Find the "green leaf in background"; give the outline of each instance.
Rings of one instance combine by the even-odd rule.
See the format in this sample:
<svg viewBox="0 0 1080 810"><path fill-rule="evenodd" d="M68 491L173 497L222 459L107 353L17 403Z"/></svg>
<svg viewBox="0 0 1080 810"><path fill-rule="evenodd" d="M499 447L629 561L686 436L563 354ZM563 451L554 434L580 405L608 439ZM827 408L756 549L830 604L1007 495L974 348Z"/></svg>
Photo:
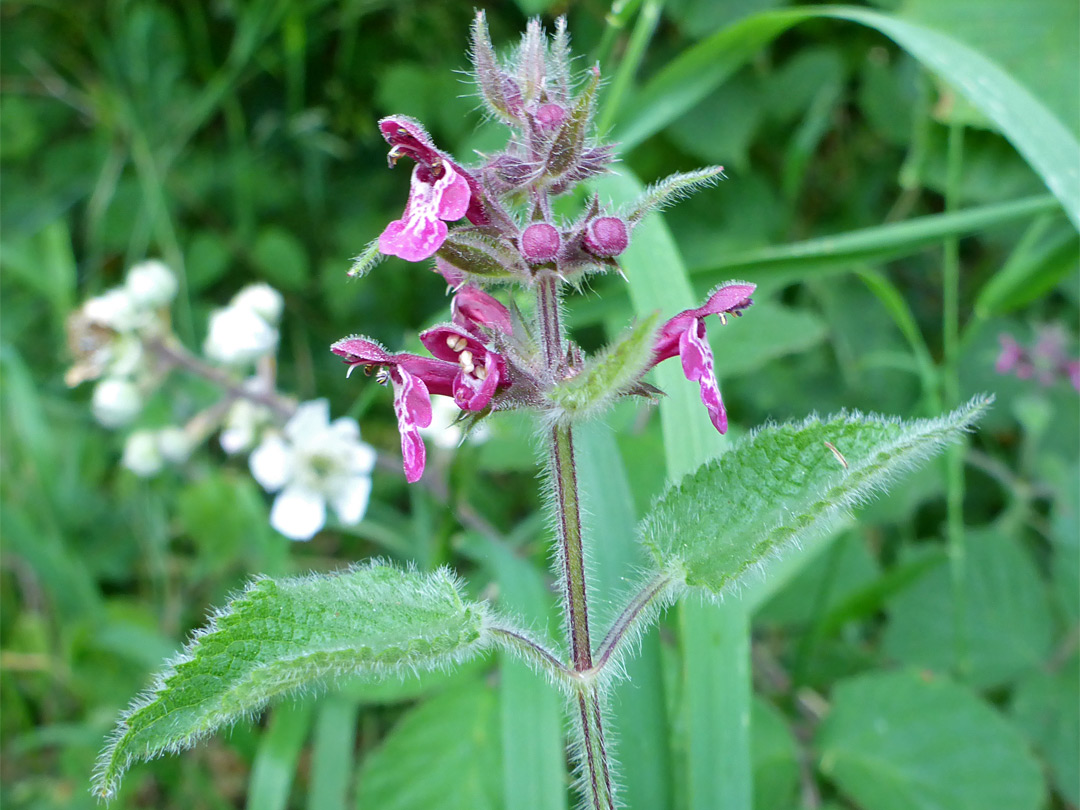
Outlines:
<svg viewBox="0 0 1080 810"><path fill-rule="evenodd" d="M802 538L823 529L846 509L884 487L890 478L929 457L972 425L989 402L980 397L940 419L908 421L845 413L825 421L813 417L801 424L765 427L669 489L642 522L642 538L661 568L683 578L686 584L718 594L745 575L754 566Z"/></svg>
<svg viewBox="0 0 1080 810"><path fill-rule="evenodd" d="M726 377L758 371L769 361L776 358L805 351L820 343L826 337L828 329L825 322L813 312L786 307L766 301L754 301L753 316L740 319L738 329L710 329L710 339L718 367Z"/></svg>
<svg viewBox="0 0 1080 810"><path fill-rule="evenodd" d="M296 290L304 288L309 279L309 260L303 245L293 234L283 228L269 227L259 233L252 248L252 260L263 278L273 285L284 290Z"/></svg>
<svg viewBox="0 0 1080 810"><path fill-rule="evenodd" d="M505 807L530 807L529 797L523 796L503 802L498 705L496 692L479 681L468 686L441 694L419 705L403 717L377 748L365 757L358 776L357 810L500 810Z"/></svg>
<svg viewBox="0 0 1080 810"><path fill-rule="evenodd" d="M841 683L833 690L831 711L819 728L816 740L822 772L855 804L866 810L1035 810L1044 807L1045 789L1039 768L1019 730L967 689L943 679L928 679L906 672L868 674Z"/></svg>
<svg viewBox="0 0 1080 810"><path fill-rule="evenodd" d="M1039 670L1031 673L1018 683L1012 697L1010 712L1016 723L1027 735L1048 765L1053 785L1070 806L1080 805L1080 713L1074 710L1080 703L1080 658L1074 653L1067 662L1051 671Z"/></svg>
<svg viewBox="0 0 1080 810"><path fill-rule="evenodd" d="M793 807L799 780L799 751L798 744L783 714L770 703L755 695L752 707L752 750L754 785L754 807L760 810Z"/></svg>
<svg viewBox="0 0 1080 810"><path fill-rule="evenodd" d="M627 150L672 122L710 93L762 47L789 28L808 19L827 17L848 20L874 28L885 34L946 81L994 124L1036 171L1062 205L1075 226L1080 228L1080 169L1077 165L1080 146L1072 133L1025 87L980 53L944 33L876 12L852 7L828 6L813 8L798 8L765 12L745 18L687 49L658 73L627 108L633 111L614 136Z"/></svg>
<svg viewBox="0 0 1080 810"><path fill-rule="evenodd" d="M625 331L611 344L588 359L578 374L551 389L547 395L572 418L592 415L609 405L618 395L623 394L640 379L654 362L653 345L660 316L660 312L654 312Z"/></svg>
<svg viewBox="0 0 1080 810"><path fill-rule="evenodd" d="M1024 672L1040 666L1050 654L1055 639L1047 590L1029 553L1002 529L970 530L965 535L967 570L964 593L965 643L970 663L969 680L982 689L1006 684ZM938 565L895 598L888 608L889 620L882 643L886 654L910 665L944 674L954 669L955 607L949 571Z"/></svg>
<svg viewBox="0 0 1080 810"><path fill-rule="evenodd" d="M463 602L457 583L446 569L426 576L373 562L340 574L278 580L256 579L214 619L157 678L152 688L125 712L99 761L93 788L102 798L114 795L124 772L133 763L185 748L216 729L258 710L271 698L295 689L317 685L333 677L365 673L374 678L409 669L432 669L470 656L484 644L485 611L479 604Z"/></svg>

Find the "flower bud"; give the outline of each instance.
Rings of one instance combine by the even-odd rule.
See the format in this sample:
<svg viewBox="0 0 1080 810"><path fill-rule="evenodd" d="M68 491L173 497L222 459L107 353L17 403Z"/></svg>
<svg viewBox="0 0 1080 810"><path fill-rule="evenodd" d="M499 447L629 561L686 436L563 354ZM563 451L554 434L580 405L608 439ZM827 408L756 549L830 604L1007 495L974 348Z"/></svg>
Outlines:
<svg viewBox="0 0 1080 810"><path fill-rule="evenodd" d="M557 104L549 103L540 106L535 113L535 120L539 129L543 131L550 131L560 127L566 116L566 112L564 108Z"/></svg>
<svg viewBox="0 0 1080 810"><path fill-rule="evenodd" d="M124 288L115 288L99 296L88 299L81 308L83 313L88 322L119 332L133 331L139 324L140 319L135 302L131 294Z"/></svg>
<svg viewBox="0 0 1080 810"><path fill-rule="evenodd" d="M178 289L178 282L171 270L159 260L149 260L133 266L128 272L124 288L137 308L146 309L156 309L168 305L176 296Z"/></svg>
<svg viewBox="0 0 1080 810"><path fill-rule="evenodd" d="M560 235L557 229L548 223L534 223L526 228L520 238L520 247L522 255L529 264L535 264L553 261L558 253L561 243Z"/></svg>
<svg viewBox="0 0 1080 810"><path fill-rule="evenodd" d="M164 461L158 442L158 437L153 431L145 430L137 430L130 434L126 440L121 464L139 477L149 477L154 475L162 469Z"/></svg>
<svg viewBox="0 0 1080 810"><path fill-rule="evenodd" d="M108 428L116 428L131 423L142 409L142 397L136 385L126 378L110 377L99 382L94 390L91 404L92 412L99 423Z"/></svg>
<svg viewBox="0 0 1080 810"><path fill-rule="evenodd" d="M256 283L245 287L231 300L231 305L235 307L245 307L253 311L271 325L278 323L283 312L284 302L282 295L275 289L266 283Z"/></svg>
<svg viewBox="0 0 1080 810"><path fill-rule="evenodd" d="M595 256L602 258L612 258L619 255L627 248L629 241L629 235L626 224L620 219L616 217L602 217L591 221L587 227L584 239L584 247L586 251Z"/></svg>

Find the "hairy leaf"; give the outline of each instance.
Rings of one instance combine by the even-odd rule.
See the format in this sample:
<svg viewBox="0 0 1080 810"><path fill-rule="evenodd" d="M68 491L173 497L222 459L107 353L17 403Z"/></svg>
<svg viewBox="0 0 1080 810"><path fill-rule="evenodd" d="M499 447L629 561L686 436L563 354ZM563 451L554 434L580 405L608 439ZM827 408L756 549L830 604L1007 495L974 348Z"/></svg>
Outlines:
<svg viewBox="0 0 1080 810"><path fill-rule="evenodd" d="M135 762L183 749L221 726L256 712L271 698L293 690L318 685L336 676L361 675L377 678L393 672L440 667L473 654L486 644L486 612L480 604L463 602L457 581L445 569L425 576L376 562L338 574L276 580L256 579L191 640L180 655L157 678L153 686L123 714L109 744L100 757L93 791L104 799L114 795L125 770Z"/></svg>
<svg viewBox="0 0 1080 810"><path fill-rule="evenodd" d="M378 240L373 240L354 258L347 275L353 278L361 278L382 261L386 256L379 251Z"/></svg>
<svg viewBox="0 0 1080 810"><path fill-rule="evenodd" d="M589 359L579 374L553 388L549 393L549 397L569 414L575 416L587 415L605 407L618 395L624 393L640 379L653 363L653 345L659 319L659 312L654 312L624 332L618 340L593 357Z"/></svg>
<svg viewBox="0 0 1080 810"><path fill-rule="evenodd" d="M452 267L468 275L475 275L487 280L509 280L528 276L528 269L524 266L518 253L495 239L476 231L462 230L455 230L450 232L447 238L437 252L437 256Z"/></svg>
<svg viewBox="0 0 1080 810"><path fill-rule="evenodd" d="M649 213L660 210L690 195L703 188L714 184L722 177L723 166L709 166L690 172L673 174L648 187L642 195L632 204L626 218L631 223L636 223Z"/></svg>
<svg viewBox="0 0 1080 810"><path fill-rule="evenodd" d="M990 402L978 397L952 413L934 420L903 421L854 413L761 429L718 459L708 463L667 491L642 524L642 538L662 568L684 578L686 583L718 594L770 555L824 527L846 509L883 487L891 477L925 459L972 424Z"/></svg>

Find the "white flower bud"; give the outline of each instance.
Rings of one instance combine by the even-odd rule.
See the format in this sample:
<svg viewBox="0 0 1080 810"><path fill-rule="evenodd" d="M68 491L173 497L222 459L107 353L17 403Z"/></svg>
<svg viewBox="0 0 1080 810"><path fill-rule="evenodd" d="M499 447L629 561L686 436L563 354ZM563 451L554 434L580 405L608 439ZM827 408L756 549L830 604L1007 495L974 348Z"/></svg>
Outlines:
<svg viewBox="0 0 1080 810"><path fill-rule="evenodd" d="M191 453L192 443L186 432L178 426L168 426L159 431L157 435L158 446L163 459L174 464L181 464L187 461Z"/></svg>
<svg viewBox="0 0 1080 810"><path fill-rule="evenodd" d="M209 358L228 365L241 365L250 363L263 356L272 353L277 347L278 331L253 310L246 307L230 306L216 312L211 316L208 335L204 345L204 352Z"/></svg>
<svg viewBox="0 0 1080 810"><path fill-rule="evenodd" d="M236 307L244 307L253 311L272 325L276 325L280 319L284 306L284 299L278 291L266 283L256 283L245 287L232 299L231 306Z"/></svg>
<svg viewBox="0 0 1080 810"><path fill-rule="evenodd" d="M94 389L91 406L95 417L104 427L117 428L130 423L138 415L142 408L142 397L136 385L129 380L123 378L111 377L100 381Z"/></svg>
<svg viewBox="0 0 1080 810"><path fill-rule="evenodd" d="M163 263L157 260L149 260L133 266L128 272L125 284L125 289L137 308L155 309L168 305L176 296L178 289L177 279L170 269Z"/></svg>
<svg viewBox="0 0 1080 810"><path fill-rule="evenodd" d="M149 477L154 475L162 469L163 459L159 445L158 436L155 432L147 430L137 430L130 434L126 441L122 459L122 465L140 477Z"/></svg>
<svg viewBox="0 0 1080 810"><path fill-rule="evenodd" d="M134 301L128 292L123 288L115 288L101 295L87 300L82 307L82 311L86 319L90 322L118 332L127 332L133 330L139 325L140 315Z"/></svg>

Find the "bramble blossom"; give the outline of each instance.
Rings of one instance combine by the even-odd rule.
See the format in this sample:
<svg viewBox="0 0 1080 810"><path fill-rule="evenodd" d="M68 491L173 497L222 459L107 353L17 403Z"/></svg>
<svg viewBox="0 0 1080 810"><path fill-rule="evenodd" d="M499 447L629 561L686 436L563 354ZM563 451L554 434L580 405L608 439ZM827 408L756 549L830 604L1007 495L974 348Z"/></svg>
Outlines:
<svg viewBox="0 0 1080 810"><path fill-rule="evenodd" d="M375 465L375 451L360 439L359 427L353 418L340 418L330 423L328 401L321 399L301 404L281 433L267 432L248 460L252 474L267 491L278 493L271 511L271 526L293 540L310 540L325 524L327 502L331 505L342 523L349 525L359 522L366 510L372 485L370 475Z"/></svg>

